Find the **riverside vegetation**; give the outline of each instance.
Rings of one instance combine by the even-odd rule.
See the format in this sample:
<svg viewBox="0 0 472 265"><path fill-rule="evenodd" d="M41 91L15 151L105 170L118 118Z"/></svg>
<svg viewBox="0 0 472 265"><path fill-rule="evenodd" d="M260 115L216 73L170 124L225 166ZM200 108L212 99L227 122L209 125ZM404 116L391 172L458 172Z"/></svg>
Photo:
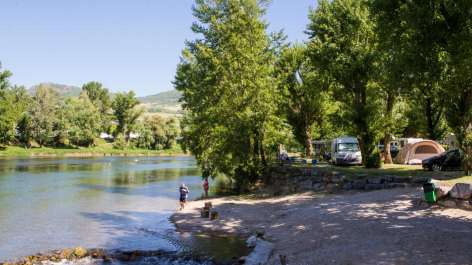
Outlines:
<svg viewBox="0 0 472 265"><path fill-rule="evenodd" d="M258 179L260 175L276 158L280 144L303 147L307 157L313 154L311 138L329 139L335 136L349 135L359 138L365 168L380 168L383 163L375 144L384 138L387 164L392 163L389 145L391 136L419 137L435 140L441 139L448 132L454 132L465 155L464 172L468 171L472 164L472 78L470 74L472 47L462 45L472 41L472 3L468 1L437 0L424 2L368 0L320 0L316 9L311 8L308 15L309 23L304 30L309 40L302 43L286 43L283 31L267 33L268 23L263 18L271 1L241 0L196 0L192 9L197 22L190 27L199 38L186 42L174 82L175 88L183 93L183 107L188 113L181 123L183 140L181 147L194 153L205 178L222 172L237 182L243 189Z"/></svg>

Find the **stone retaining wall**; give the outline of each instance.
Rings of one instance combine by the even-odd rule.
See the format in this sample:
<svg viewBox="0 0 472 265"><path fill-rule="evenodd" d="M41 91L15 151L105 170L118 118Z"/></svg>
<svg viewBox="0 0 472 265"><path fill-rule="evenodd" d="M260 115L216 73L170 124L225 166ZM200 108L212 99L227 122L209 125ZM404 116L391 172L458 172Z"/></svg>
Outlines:
<svg viewBox="0 0 472 265"><path fill-rule="evenodd" d="M320 191L351 190L373 190L411 186L416 186L421 187L423 183L428 182L429 178L413 178L406 176L394 176L386 175L375 178L367 178L367 174L357 174L352 178L348 179L345 174L336 171L316 169L312 169L292 167L272 167L268 182L283 187L283 189L291 192L298 191L308 191L306 190Z"/></svg>

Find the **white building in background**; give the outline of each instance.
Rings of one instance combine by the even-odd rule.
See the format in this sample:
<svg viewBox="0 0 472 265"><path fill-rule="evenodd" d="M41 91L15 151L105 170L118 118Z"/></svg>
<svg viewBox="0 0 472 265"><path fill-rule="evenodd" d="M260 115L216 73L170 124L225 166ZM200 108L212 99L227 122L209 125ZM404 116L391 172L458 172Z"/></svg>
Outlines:
<svg viewBox="0 0 472 265"><path fill-rule="evenodd" d="M114 138L113 135L110 135L106 133L100 133L100 138L103 139L112 139Z"/></svg>
<svg viewBox="0 0 472 265"><path fill-rule="evenodd" d="M452 133L448 135L447 135L440 141L439 141L440 143L448 146L448 148L446 149L450 150L459 149L458 143L456 138L454 134Z"/></svg>

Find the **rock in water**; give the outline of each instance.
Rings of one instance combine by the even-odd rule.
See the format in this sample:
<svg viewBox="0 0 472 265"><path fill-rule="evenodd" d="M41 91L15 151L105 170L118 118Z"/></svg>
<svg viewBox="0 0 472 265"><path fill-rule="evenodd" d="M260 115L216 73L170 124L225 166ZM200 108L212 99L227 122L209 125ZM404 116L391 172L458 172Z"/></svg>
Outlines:
<svg viewBox="0 0 472 265"><path fill-rule="evenodd" d="M254 265L263 264L268 260L269 256L272 251L274 247L274 244L266 241L259 241L256 246L253 252L247 256L246 261L244 264L250 265Z"/></svg>
<svg viewBox="0 0 472 265"><path fill-rule="evenodd" d="M468 183L456 183L450 192L451 197L461 199L467 199L472 197L472 184Z"/></svg>
<svg viewBox="0 0 472 265"><path fill-rule="evenodd" d="M74 255L75 255L80 258L84 257L88 254L87 250L84 249L80 247L76 249L75 248Z"/></svg>

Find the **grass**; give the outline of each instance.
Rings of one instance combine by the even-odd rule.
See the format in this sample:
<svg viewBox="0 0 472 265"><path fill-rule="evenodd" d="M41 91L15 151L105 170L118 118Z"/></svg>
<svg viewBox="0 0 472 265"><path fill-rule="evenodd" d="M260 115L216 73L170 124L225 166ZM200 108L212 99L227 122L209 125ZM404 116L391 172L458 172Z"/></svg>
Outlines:
<svg viewBox="0 0 472 265"><path fill-rule="evenodd" d="M445 182L454 184L455 183L459 182L466 183L472 183L472 176L462 176L464 177L448 180L445 181Z"/></svg>
<svg viewBox="0 0 472 265"><path fill-rule="evenodd" d="M24 147L14 146L8 146L0 148L0 156L69 156L73 156L108 155L121 155L125 156L144 155L151 156L166 155L183 154L183 152L179 145L175 145L173 149L159 150L131 149L119 150L112 148L112 145L105 143L102 145L100 145L94 148L90 148L68 149L62 148L42 147L44 148L33 147L31 151L29 149L25 150Z"/></svg>

